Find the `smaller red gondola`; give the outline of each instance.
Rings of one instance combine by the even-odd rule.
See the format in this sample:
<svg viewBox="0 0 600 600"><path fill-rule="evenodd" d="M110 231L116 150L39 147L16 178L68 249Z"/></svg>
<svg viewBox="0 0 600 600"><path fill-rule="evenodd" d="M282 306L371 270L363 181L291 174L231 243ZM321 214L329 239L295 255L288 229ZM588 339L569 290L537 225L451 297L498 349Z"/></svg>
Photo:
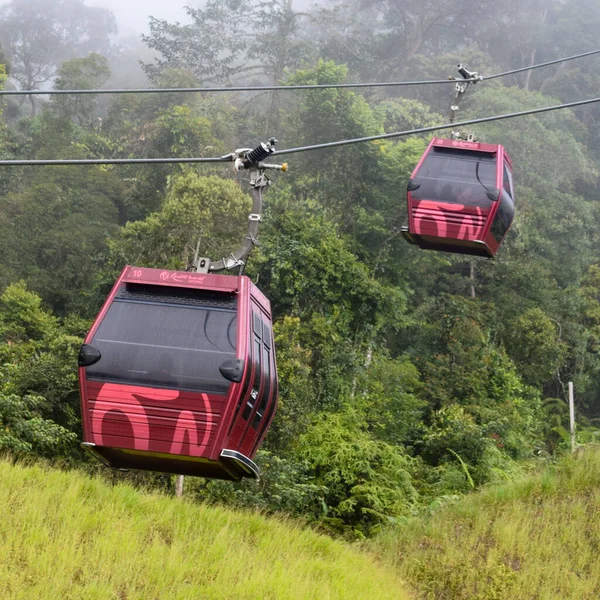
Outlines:
<svg viewBox="0 0 600 600"><path fill-rule="evenodd" d="M248 277L182 272L126 266L120 276L85 340L79 356L84 447L108 466L126 469L138 469L233 480L258 476L258 469L252 460L274 416L277 402L277 378L271 318L270 303Z"/></svg>
<svg viewBox="0 0 600 600"><path fill-rule="evenodd" d="M511 160L503 146L458 140L434 138L412 174L407 187L408 218L410 223L402 229L403 236L410 242L422 248L487 257L495 256L512 223L514 215L514 195Z"/></svg>

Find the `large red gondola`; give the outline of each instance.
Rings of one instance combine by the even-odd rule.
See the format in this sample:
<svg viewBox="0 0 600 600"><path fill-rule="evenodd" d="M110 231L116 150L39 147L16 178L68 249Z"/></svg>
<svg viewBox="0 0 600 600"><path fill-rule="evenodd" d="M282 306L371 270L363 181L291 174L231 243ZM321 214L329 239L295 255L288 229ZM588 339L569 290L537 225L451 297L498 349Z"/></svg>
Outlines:
<svg viewBox="0 0 600 600"><path fill-rule="evenodd" d="M412 174L407 190L408 215L409 225L402 228L403 235L410 242L422 248L489 257L495 255L513 221L514 211L514 196L511 160L503 146L467 141L434 138Z"/></svg>
<svg viewBox="0 0 600 600"><path fill-rule="evenodd" d="M269 301L247 277L171 271L127 266L123 271L85 340L79 358L83 424L83 446L109 466L237 480L243 477L258 477L258 469L252 460L274 416L277 402L277 378Z"/></svg>

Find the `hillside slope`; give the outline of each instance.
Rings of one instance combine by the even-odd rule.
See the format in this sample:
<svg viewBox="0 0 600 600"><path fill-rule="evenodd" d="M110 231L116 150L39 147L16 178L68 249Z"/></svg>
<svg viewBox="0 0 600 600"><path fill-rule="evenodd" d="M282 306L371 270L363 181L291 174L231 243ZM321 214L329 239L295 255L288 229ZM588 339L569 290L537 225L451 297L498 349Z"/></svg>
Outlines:
<svg viewBox="0 0 600 600"><path fill-rule="evenodd" d="M256 514L234 512L141 493L125 485L112 487L80 474L17 466L0 460L0 587L2 599L87 600L227 600L309 599L380 600L409 598L392 568L385 569L368 556L353 551L342 544L280 520L264 518Z"/></svg>
<svg viewBox="0 0 600 600"><path fill-rule="evenodd" d="M589 447L581 454L567 457L541 474L501 486L495 486L461 499L428 517L412 520L406 525L385 534L377 541L381 555L395 564L402 576L421 593L416 596L432 600L556 599L597 600L600 596L600 448Z"/></svg>

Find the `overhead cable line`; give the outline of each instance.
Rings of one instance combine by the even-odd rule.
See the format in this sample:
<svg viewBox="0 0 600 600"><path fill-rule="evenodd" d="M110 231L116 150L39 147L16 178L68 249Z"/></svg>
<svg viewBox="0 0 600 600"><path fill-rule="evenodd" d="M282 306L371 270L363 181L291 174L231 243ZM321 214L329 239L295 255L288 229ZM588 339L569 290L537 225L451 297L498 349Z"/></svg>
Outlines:
<svg viewBox="0 0 600 600"><path fill-rule="evenodd" d="M585 105L600 102L600 97L597 98L540 108L522 111L452 123L409 130L405 131L353 139L339 141L274 151L273 156L278 155L289 154L335 147L359 143L407 136L464 126L502 120L557 110Z"/></svg>
<svg viewBox="0 0 600 600"><path fill-rule="evenodd" d="M227 162L229 159L217 157L210 157L170 158L145 158L133 159L129 158L117 159L57 159L53 160L39 159L5 160L0 160L0 166L40 166L61 165L65 166L74 165L124 165L147 164L171 164L202 163L220 163Z"/></svg>
<svg viewBox="0 0 600 600"><path fill-rule="evenodd" d="M493 79L519 73L564 62L600 53L600 49L599 49L579 54L564 58L554 60L530 66L503 72L488 76L484 76L483 80Z"/></svg>
<svg viewBox="0 0 600 600"><path fill-rule="evenodd" d="M145 88L133 89L59 90L0 90L0 96L41 95L71 95L122 94L177 93L212 93L262 91L283 91L325 89L410 86L434 84L452 83L451 78L441 80L432 80L389 82L361 83L326 84L284 85L262 86L198 87L182 88Z"/></svg>
<svg viewBox="0 0 600 600"><path fill-rule="evenodd" d="M600 97L586 100L504 114L458 122L420 128L398 132L312 145L274 151L271 156L282 155L324 149L372 141L403 137L459 127L508 119L586 105L600 102ZM162 164L201 163L219 163L232 162L234 154L221 157L173 158L110 159L59 159L55 160L37 159L11 160L0 160L0 166L53 166L96 165Z"/></svg>
<svg viewBox="0 0 600 600"><path fill-rule="evenodd" d="M261 86L235 86L213 87L163 88L101 89L41 90L0 90L0 96L47 95L92 95L125 94L200 93L252 92L307 90L357 88L414 86L453 83L455 79L443 79L441 80L427 80L382 82L327 84L283 85ZM481 75L464 81L482 81L506 76L572 60L600 53L600 49L591 51L526 67L486 76Z"/></svg>

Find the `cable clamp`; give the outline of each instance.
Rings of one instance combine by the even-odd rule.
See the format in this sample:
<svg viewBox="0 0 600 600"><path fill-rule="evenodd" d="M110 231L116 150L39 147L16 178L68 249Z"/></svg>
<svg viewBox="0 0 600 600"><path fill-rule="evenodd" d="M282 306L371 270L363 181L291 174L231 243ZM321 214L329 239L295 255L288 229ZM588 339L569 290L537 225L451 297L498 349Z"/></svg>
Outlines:
<svg viewBox="0 0 600 600"><path fill-rule="evenodd" d="M223 258L222 260L226 270L228 270L245 265L245 262L237 258L236 258L234 254L231 254L229 258Z"/></svg>
<svg viewBox="0 0 600 600"><path fill-rule="evenodd" d="M204 257L199 257L194 263L194 267L196 272L205 274L210 272L211 262L210 258Z"/></svg>
<svg viewBox="0 0 600 600"><path fill-rule="evenodd" d="M261 245L257 238L255 237L251 234L250 234L245 238L251 242L253 246L257 246L258 247Z"/></svg>
<svg viewBox="0 0 600 600"><path fill-rule="evenodd" d="M249 184L254 188L261 188L266 187L270 185L270 180L262 171L258 169L253 169L251 177Z"/></svg>
<svg viewBox="0 0 600 600"><path fill-rule="evenodd" d="M254 222L262 222L262 218L260 214L255 213L251 213L250 215L249 213L249 221Z"/></svg>
<svg viewBox="0 0 600 600"><path fill-rule="evenodd" d="M481 76L475 71L472 72L467 69L461 63L457 67L458 72L465 80L469 80L473 83L477 83L479 81L483 80L483 76Z"/></svg>

